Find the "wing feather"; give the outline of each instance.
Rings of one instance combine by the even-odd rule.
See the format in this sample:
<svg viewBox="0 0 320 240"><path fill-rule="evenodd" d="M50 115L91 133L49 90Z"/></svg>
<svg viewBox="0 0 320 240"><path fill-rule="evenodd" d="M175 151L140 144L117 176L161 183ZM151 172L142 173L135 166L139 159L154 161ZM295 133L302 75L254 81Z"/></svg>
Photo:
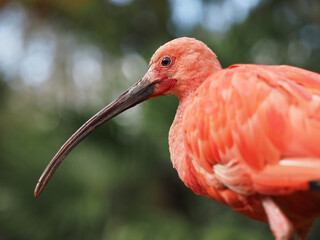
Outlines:
<svg viewBox="0 0 320 240"><path fill-rule="evenodd" d="M287 66L234 65L229 68L212 75L198 90L184 114L184 141L191 159L197 162L197 169L201 168L205 171L218 171L217 178L228 187L240 193L255 192L265 194L280 194L307 189L309 181L320 180L320 75L303 69Z"/></svg>

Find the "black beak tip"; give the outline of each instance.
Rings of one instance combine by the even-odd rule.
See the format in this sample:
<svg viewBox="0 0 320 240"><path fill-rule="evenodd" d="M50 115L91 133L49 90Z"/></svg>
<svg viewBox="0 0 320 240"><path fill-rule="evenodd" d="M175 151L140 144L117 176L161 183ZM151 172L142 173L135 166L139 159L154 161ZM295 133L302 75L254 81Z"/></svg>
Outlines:
<svg viewBox="0 0 320 240"><path fill-rule="evenodd" d="M37 197L39 196L41 192L40 192L38 187L39 185L39 184L38 182L34 191L34 196Z"/></svg>
<svg viewBox="0 0 320 240"><path fill-rule="evenodd" d="M44 188L42 183L39 181L38 181L34 190L34 195L35 197L39 197Z"/></svg>

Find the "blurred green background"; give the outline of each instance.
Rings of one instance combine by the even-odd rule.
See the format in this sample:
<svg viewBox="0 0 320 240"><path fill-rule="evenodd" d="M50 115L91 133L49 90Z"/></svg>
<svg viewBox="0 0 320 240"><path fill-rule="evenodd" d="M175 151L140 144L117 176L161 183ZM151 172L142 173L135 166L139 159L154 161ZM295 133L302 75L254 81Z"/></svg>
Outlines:
<svg viewBox="0 0 320 240"><path fill-rule="evenodd" d="M152 99L130 110L104 125L82 142L68 157L56 173L45 192L36 200L33 196L33 191L38 178L49 161L66 139L92 115L143 76L149 59L158 47L171 39L181 36L192 36L204 41L218 56L224 68L234 63L289 64L320 72L320 2L316 0L264 0L227 0L223 1L195 0L176 0L160 1L138 0L46 0L2 1L0 3L0 207L0 239L95 239L126 240L163 239L172 240L273 239L267 225L248 219L220 204L193 194L179 179L169 159L167 136L178 102L174 96ZM320 225L317 221L308 239L319 239Z"/></svg>

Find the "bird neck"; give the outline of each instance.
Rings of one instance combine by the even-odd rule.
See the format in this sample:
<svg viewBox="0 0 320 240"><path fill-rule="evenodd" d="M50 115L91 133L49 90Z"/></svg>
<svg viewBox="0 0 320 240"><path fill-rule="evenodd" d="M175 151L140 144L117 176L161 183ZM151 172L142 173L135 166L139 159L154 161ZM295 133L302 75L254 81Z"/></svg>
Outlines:
<svg viewBox="0 0 320 240"><path fill-rule="evenodd" d="M169 134L169 146L171 162L172 162L173 166L177 171L181 180L184 181L186 170L185 168L186 164L187 152L184 145L183 132L183 118L185 110L185 108L187 105L193 94L189 94L182 97L179 102L179 105L177 109L175 117L170 129Z"/></svg>
<svg viewBox="0 0 320 240"><path fill-rule="evenodd" d="M177 171L181 180L186 183L185 178L186 173L190 170L187 166L188 166L188 154L184 144L183 121L185 110L188 105L190 101L193 97L197 90L209 76L221 70L221 66L217 59L213 59L211 63L203 66L202 71L199 71L199 68L190 70L192 74L185 75L180 75L179 82L173 93L178 97L179 101L179 105L176 113L175 118L169 132L169 145L170 155L173 166Z"/></svg>
<svg viewBox="0 0 320 240"><path fill-rule="evenodd" d="M196 91L209 77L210 76L215 73L222 70L221 66L219 62L216 58L212 58L211 60L212 61L205 64L201 63L198 63L195 67L189 68L188 69L188 74L179 74L177 77L178 81L175 88L174 88L173 92L178 98L180 102L179 106L184 104ZM201 71L198 70L201 69Z"/></svg>

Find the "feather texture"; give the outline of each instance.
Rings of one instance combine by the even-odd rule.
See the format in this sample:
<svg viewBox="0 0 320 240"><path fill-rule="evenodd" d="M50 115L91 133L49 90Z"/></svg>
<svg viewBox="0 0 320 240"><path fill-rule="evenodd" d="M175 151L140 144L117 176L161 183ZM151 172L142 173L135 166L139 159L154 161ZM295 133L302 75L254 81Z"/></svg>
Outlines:
<svg viewBox="0 0 320 240"><path fill-rule="evenodd" d="M294 191L307 190L309 186L309 181L320 180L320 121L319 117L320 99L317 91L320 87L320 79L319 75L293 67L281 66L236 65L212 75L197 91L185 111L183 124L185 145L190 158L196 161L197 168L209 172L214 168L217 172L217 178L228 187L240 193L256 193L273 195L290 193ZM294 81L302 76L307 80Z"/></svg>
<svg viewBox="0 0 320 240"><path fill-rule="evenodd" d="M226 204L238 212L255 219L266 221L267 217L266 212L266 206L262 206L260 195L268 195L275 196L275 201L284 212L283 220L288 216L292 222L301 239L306 235L314 218L320 215L320 192L309 192L309 182L320 180L320 75L299 68L287 66L264 66L239 64L214 73L197 89L192 97L181 99L175 120L171 128L169 137L171 158L178 171L180 178L195 192ZM280 229L275 229L273 234L277 235ZM272 213L268 213L269 218L277 215ZM303 213L300 208L304 203L304 209ZM179 144L179 150L173 148ZM270 225L275 226L276 219ZM175 141L173 135L180 140Z"/></svg>

